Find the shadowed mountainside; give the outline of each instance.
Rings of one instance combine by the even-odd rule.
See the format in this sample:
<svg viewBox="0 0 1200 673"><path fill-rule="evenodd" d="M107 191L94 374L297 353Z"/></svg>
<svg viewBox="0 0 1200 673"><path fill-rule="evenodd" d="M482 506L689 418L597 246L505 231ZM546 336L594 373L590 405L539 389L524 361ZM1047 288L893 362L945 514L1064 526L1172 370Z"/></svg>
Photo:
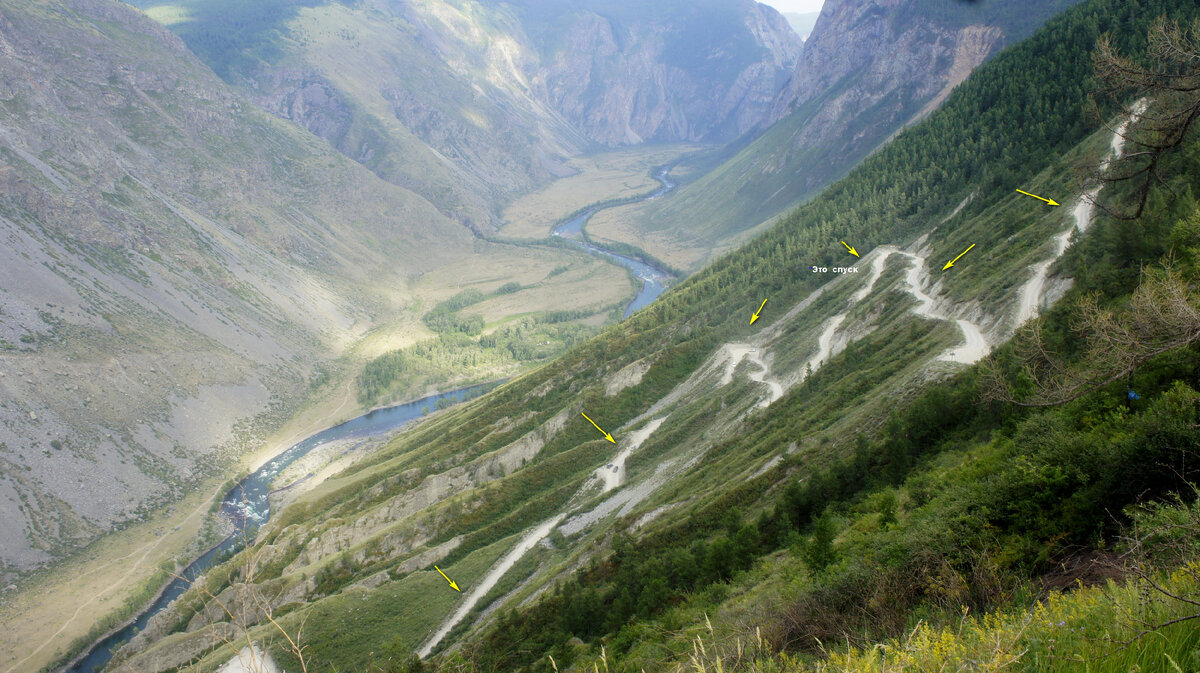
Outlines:
<svg viewBox="0 0 1200 673"><path fill-rule="evenodd" d="M525 0L508 3L425 1L408 3L278 0L262 3L196 0L166 3L147 0L135 3L176 32L220 75L273 113L299 123L385 179L424 195L446 215L482 233L493 229L501 206L540 184L569 173L564 160L582 150L652 142L726 140L768 121L772 104L798 57L800 41L777 12L752 1L589 2Z"/></svg>

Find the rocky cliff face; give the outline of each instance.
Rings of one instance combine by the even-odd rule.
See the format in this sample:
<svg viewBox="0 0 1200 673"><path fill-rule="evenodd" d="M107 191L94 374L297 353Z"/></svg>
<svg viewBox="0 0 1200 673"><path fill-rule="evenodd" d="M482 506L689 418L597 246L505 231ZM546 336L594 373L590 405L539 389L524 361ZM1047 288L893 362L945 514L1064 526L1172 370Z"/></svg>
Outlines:
<svg viewBox="0 0 1200 673"><path fill-rule="evenodd" d="M639 237L635 242L657 255L696 268L743 236L746 230L767 221L836 180L900 130L932 111L982 62L1008 44L1029 34L1041 23L1077 0L1059 0L1031 5L1020 0L999 0L987 3L962 3L949 0L827 0L790 78L771 105L769 128L709 173L675 191L671 197L633 207L625 217Z"/></svg>
<svg viewBox="0 0 1200 673"><path fill-rule="evenodd" d="M792 138L792 149L798 152L817 147L834 137L842 141L841 151L856 157L873 148L880 138L930 112L980 64L1006 42L1003 28L992 25L954 25L918 13L907 3L891 0L829 0L824 6L821 17L798 62L793 77L777 98L772 114L773 120L780 120L811 101L821 99L821 106L808 120L804 128ZM804 186L809 189L821 186L820 178L814 175Z"/></svg>
<svg viewBox="0 0 1200 673"><path fill-rule="evenodd" d="M0 361L0 572L31 567L77 549L97 534L183 492L202 474L219 469L302 395L317 368L394 307L407 277L471 250L468 234L412 192L387 184L300 129L266 114L215 77L174 35L122 3L105 0L12 0L0 8ZM321 91L309 88L307 101L317 100Z"/></svg>
<svg viewBox="0 0 1200 673"><path fill-rule="evenodd" d="M187 22L173 23L170 4L147 0L139 4L174 29L216 70L272 113L298 123L387 180L423 194L445 214L478 231L487 231L504 202L568 171L564 159L585 149L652 142L730 139L769 120L772 105L799 55L800 40L777 12L750 0L651 3L549 0L516 0L512 3L378 0L359 4L295 2L269 20L267 27L240 41L228 37L232 27L263 20L253 7L229 12L197 8Z"/></svg>
<svg viewBox="0 0 1200 673"><path fill-rule="evenodd" d="M777 11L749 0L720 7L704 2L698 11L673 2L669 14L633 22L595 2L582 4L566 14L567 28L556 35L540 35L544 54L534 81L537 94L597 142L610 146L648 142L728 140L761 125L769 118L771 103L800 51L800 41Z"/></svg>

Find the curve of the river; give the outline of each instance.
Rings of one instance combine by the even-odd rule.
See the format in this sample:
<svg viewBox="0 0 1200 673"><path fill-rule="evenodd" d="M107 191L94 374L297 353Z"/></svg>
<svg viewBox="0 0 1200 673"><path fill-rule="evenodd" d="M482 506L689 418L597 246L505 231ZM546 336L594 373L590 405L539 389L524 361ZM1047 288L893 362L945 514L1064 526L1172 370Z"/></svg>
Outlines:
<svg viewBox="0 0 1200 673"><path fill-rule="evenodd" d="M599 211L612 207L656 199L674 189L677 185L667 177L672 166L667 166L656 171L653 176L662 184L659 188L638 200L610 205L598 205L587 209L556 226L552 234L561 238L582 249L605 257L631 270L643 283L642 288L624 311L624 318L646 306L665 291L667 282L673 275L648 263L618 253L589 242L583 237L583 227L589 219Z"/></svg>
<svg viewBox="0 0 1200 673"><path fill-rule="evenodd" d="M95 673L103 669L117 649L145 627L151 617L162 610L185 591L192 582L213 564L222 554L238 545L244 531L254 531L270 518L269 496L270 484L281 471L316 447L329 442L349 438L366 438L394 430L435 408L443 400L451 400L456 403L483 393L500 383L491 382L427 397L406 404L379 409L319 432L292 446L237 483L222 499L221 510L224 516L233 523L237 531L203 554L186 567L177 578L170 582L154 602L125 627L95 643L87 652L64 669L65 673Z"/></svg>

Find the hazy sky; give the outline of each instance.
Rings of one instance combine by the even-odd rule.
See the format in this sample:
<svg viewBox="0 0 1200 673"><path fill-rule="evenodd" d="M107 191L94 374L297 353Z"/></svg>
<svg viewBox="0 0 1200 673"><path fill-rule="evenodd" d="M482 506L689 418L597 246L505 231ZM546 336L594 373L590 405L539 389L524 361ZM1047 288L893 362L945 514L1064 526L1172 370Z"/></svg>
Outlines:
<svg viewBox="0 0 1200 673"><path fill-rule="evenodd" d="M781 12L795 12L800 13L815 12L819 11L825 0L758 0L763 3L773 7Z"/></svg>

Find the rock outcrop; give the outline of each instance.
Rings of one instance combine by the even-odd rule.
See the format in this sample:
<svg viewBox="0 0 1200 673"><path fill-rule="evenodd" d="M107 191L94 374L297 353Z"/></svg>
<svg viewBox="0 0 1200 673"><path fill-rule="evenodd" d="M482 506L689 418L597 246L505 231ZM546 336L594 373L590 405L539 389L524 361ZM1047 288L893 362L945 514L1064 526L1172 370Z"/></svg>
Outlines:
<svg viewBox="0 0 1200 673"><path fill-rule="evenodd" d="M503 203L569 171L565 159L586 150L651 142L726 141L768 122L773 104L800 53L800 40L777 11L750 0L677 0L640 4L568 0L519 0L509 3L432 1L417 3L374 2L357 5L330 2L290 8L252 38L227 39L230 29L264 20L254 9L205 12L202 6L185 22L171 24L212 66L269 112L301 125L385 179L428 197L445 215L477 231L489 232ZM152 14L163 2L142 2Z"/></svg>
<svg viewBox="0 0 1200 673"><path fill-rule="evenodd" d="M1032 6L1018 0L999 0L987 3L926 3L915 0L827 0L788 80L770 106L768 129L703 177L681 186L670 197L629 207L620 226L610 226L605 219L618 217L611 211L591 221L592 233L603 238L619 231L630 240L618 240L639 245L660 258L675 259L678 265L696 268L740 240L747 230L768 221L837 179L905 127L934 110L979 65L1008 44L1027 35L1043 21L1079 0L1052 0ZM943 5L938 11L928 11L931 4Z"/></svg>
<svg viewBox="0 0 1200 673"><path fill-rule="evenodd" d="M29 0L0 7L0 371L0 578L78 550L97 535L176 497L252 445L303 393L318 364L334 357L377 318L409 276L471 252L470 236L418 195L382 181L304 131L266 114L213 75L175 35L126 5L108 0ZM322 92L308 88L300 105L312 109Z"/></svg>
<svg viewBox="0 0 1200 673"><path fill-rule="evenodd" d="M693 141L728 141L767 122L774 98L800 52L800 41L779 12L754 2L727 3L724 7L704 2L702 12L668 2L668 10L636 17L615 16L596 2L585 2L566 12L566 28L552 35L547 29L538 46L544 55L534 78L536 93L593 140L611 146L648 142Z"/></svg>

